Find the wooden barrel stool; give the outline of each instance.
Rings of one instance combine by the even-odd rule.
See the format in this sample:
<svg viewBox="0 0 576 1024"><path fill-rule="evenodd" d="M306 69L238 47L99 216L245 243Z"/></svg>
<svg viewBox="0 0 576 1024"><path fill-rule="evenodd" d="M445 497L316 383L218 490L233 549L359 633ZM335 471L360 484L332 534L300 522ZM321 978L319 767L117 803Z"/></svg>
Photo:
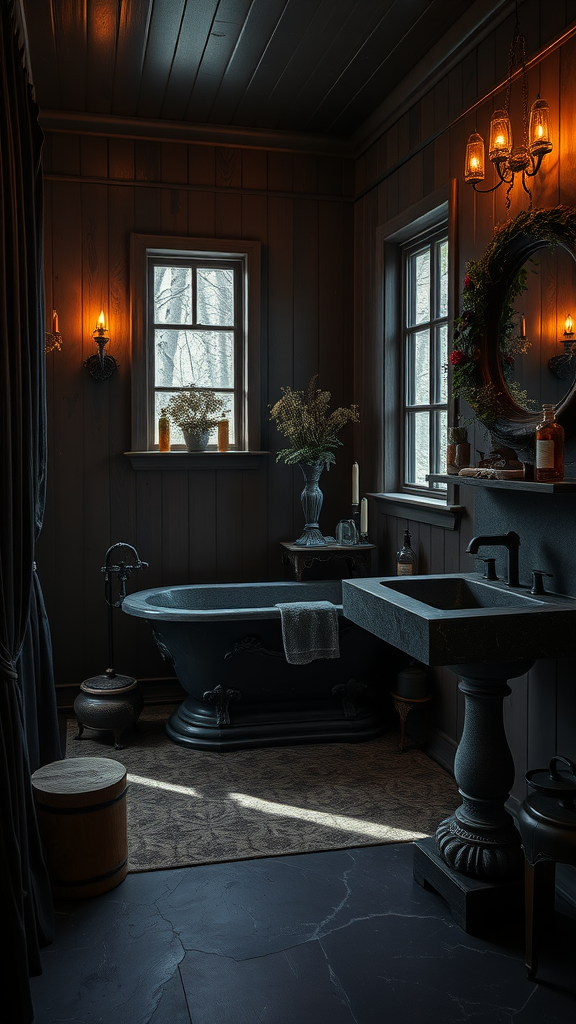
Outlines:
<svg viewBox="0 0 576 1024"><path fill-rule="evenodd" d="M525 960L528 978L534 979L537 971L543 926L551 927L554 911L555 887L555 863L576 864L576 765L567 758L558 756L551 759L548 769L537 769L526 773L525 779L536 791L524 800L519 810L516 824L519 830L525 855ZM567 771L557 767L562 763L568 766Z"/></svg>
<svg viewBox="0 0 576 1024"><path fill-rule="evenodd" d="M127 774L124 765L112 759L96 757L78 757L52 762L34 772L31 779L40 832L53 894L56 898L79 899L95 896L112 889L123 881L127 873L127 825L126 808Z"/></svg>

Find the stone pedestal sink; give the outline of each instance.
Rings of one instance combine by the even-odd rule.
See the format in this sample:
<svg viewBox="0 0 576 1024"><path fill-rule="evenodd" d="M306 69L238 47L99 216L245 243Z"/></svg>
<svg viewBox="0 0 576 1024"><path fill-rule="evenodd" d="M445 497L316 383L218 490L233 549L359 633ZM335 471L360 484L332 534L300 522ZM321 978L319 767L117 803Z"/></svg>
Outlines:
<svg viewBox="0 0 576 1024"><path fill-rule="evenodd" d="M343 580L343 615L425 664L448 666L462 679L459 686L465 697L464 728L455 759L454 773L463 802L454 814L438 826L435 842L439 855L452 870L470 878L498 884L519 874L523 861L519 835L505 806L514 780L514 765L503 725L503 699L511 692L507 681L526 673L537 658L566 656L576 651L576 599L550 594L531 596L527 588L510 588L502 582L489 582L472 573L464 574Z"/></svg>

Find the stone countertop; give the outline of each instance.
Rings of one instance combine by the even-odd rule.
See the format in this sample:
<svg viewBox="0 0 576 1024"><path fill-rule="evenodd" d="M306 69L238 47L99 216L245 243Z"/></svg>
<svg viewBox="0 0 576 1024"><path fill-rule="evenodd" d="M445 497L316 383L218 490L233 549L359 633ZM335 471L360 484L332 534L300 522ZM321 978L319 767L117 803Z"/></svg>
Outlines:
<svg viewBox="0 0 576 1024"><path fill-rule="evenodd" d="M346 617L424 664L431 665L456 665L477 662L505 663L519 660L572 655L576 652L576 599L549 593L535 597L530 596L528 587L509 588L504 582L487 583L475 573L412 577L380 577L342 580L343 613ZM445 581L450 578L483 585L496 594L501 593L503 601L517 599L511 607L471 607L439 608L409 595L408 588L412 582L440 580ZM403 580L407 580L405 592L401 589Z"/></svg>

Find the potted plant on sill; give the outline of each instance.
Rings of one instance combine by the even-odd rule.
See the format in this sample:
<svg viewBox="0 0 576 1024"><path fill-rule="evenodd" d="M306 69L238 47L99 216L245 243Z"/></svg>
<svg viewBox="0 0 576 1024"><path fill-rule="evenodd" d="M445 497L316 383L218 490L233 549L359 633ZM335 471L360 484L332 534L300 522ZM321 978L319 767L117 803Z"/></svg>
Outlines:
<svg viewBox="0 0 576 1024"><path fill-rule="evenodd" d="M288 445L278 452L276 461L282 460L289 465L298 465L303 473L305 484L301 497L305 521L304 532L294 543L305 546L324 545L326 542L319 528L318 522L323 499L318 483L323 468L335 463L334 449L343 445L337 434L348 421L359 422L358 406L353 405L348 409L341 407L329 412L331 393L317 388L317 374L310 381L306 392L292 390L289 386L281 388L282 396L271 409L271 420L275 420L278 431L288 440Z"/></svg>
<svg viewBox="0 0 576 1024"><path fill-rule="evenodd" d="M172 396L167 404L167 410L171 420L181 429L188 451L203 451L207 449L210 430L216 427L224 412L225 400L213 392L192 385Z"/></svg>

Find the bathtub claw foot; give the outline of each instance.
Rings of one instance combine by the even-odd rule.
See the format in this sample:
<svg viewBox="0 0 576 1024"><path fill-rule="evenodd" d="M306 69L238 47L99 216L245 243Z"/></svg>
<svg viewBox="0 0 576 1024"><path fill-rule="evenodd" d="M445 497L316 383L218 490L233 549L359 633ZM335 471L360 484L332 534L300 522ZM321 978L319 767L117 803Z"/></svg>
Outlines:
<svg viewBox="0 0 576 1024"><path fill-rule="evenodd" d="M214 689L203 693L203 699L216 705L215 708L217 724L219 727L224 726L228 726L231 724L229 710L229 705L231 701L239 700L242 697L240 691L232 689L224 689L221 685L217 685Z"/></svg>
<svg viewBox="0 0 576 1024"><path fill-rule="evenodd" d="M351 679L344 683L335 685L332 689L332 694L335 696L341 695L342 706L345 718L353 718L357 716L357 709L355 699L362 691L366 690L366 684L357 682L355 679Z"/></svg>

